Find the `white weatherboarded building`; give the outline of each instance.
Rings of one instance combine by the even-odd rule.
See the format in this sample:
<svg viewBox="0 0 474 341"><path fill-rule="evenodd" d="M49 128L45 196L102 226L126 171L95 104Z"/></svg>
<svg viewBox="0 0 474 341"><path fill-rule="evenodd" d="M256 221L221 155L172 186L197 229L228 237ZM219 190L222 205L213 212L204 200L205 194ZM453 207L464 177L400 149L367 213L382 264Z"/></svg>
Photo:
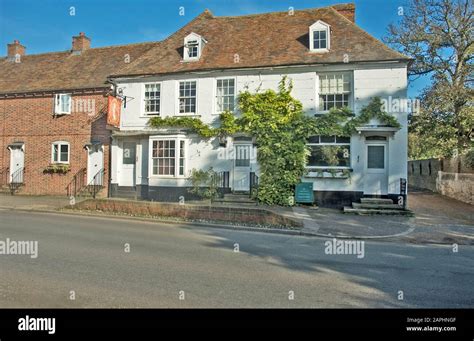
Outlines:
<svg viewBox="0 0 474 341"><path fill-rule="evenodd" d="M353 21L355 9L353 5L336 5L326 8L298 11L291 15L285 12L239 17L214 17L207 10L180 30L134 61L118 75L112 75L111 80L124 100L119 128L113 132L111 155L111 192L113 196L134 196L145 199L174 202L192 197L188 191L190 184L188 177L192 168L206 170L211 167L220 174L220 185L224 191L248 192L259 174L255 148L250 137L240 135L232 136L224 143L217 138L205 139L180 128L155 129L148 126L150 117L186 116L198 117L205 123L219 125L219 114L225 110L232 110L237 116L236 101L240 91L277 90L279 81L286 75L293 83L292 95L302 102L306 115L324 115L333 106L348 106L356 113L374 97L395 101L406 99L408 58L390 49L355 25ZM397 196L400 191L400 178L406 178L407 144L407 111L386 109L401 123L401 129L384 126L383 122L374 121L358 129L358 133L349 138L330 136L314 136L307 142L312 152L308 164L308 175L301 181L312 182L316 203L325 206L341 206L364 196ZM338 154L338 165L328 164L322 156L322 148L337 148L343 151Z"/></svg>

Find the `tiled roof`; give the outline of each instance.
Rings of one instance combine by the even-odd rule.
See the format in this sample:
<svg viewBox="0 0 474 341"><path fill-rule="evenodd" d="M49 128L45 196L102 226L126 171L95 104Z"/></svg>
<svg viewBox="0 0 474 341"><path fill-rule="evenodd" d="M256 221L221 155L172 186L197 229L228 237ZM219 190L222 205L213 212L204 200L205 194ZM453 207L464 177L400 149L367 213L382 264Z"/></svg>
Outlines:
<svg viewBox="0 0 474 341"><path fill-rule="evenodd" d="M349 62L368 61L409 60L409 58L393 50L360 28L343 14L354 8L352 4L321 8L295 11L292 16L287 12L282 12L232 17L214 17L209 11L205 11L184 27L163 41L161 45L150 50L125 68L114 73L114 75L131 75L160 74L217 69L264 67L326 63L342 63L346 54ZM309 27L320 19L331 26L331 47L329 52L323 53L309 52ZM183 53L184 37L193 32L199 34L207 41L199 61L183 62Z"/></svg>
<svg viewBox="0 0 474 341"><path fill-rule="evenodd" d="M346 54L350 62L364 61L409 60L409 58L389 48L353 23L350 19L354 12L354 4L343 4L330 7L295 11L291 16L289 12L281 12L233 17L215 17L207 10L168 38L160 42L156 42L88 49L77 55L69 51L22 56L21 63L15 63L7 58L0 58L0 94L22 92L44 91L104 87L108 76L124 76L173 73L217 69L264 67L326 63L342 63ZM326 53L313 53L309 51L309 26L319 19L331 25L331 50ZM207 41L199 61L183 62L183 51L184 37L193 32L199 34ZM126 63L127 54L130 58L131 63Z"/></svg>
<svg viewBox="0 0 474 341"><path fill-rule="evenodd" d="M88 49L79 54L75 54L70 51L21 56L21 63L16 63L6 57L0 58L0 93L14 93L74 89L82 89L106 87L107 76L122 69L128 65L127 56L131 62L150 49L159 45L159 42L146 43Z"/></svg>

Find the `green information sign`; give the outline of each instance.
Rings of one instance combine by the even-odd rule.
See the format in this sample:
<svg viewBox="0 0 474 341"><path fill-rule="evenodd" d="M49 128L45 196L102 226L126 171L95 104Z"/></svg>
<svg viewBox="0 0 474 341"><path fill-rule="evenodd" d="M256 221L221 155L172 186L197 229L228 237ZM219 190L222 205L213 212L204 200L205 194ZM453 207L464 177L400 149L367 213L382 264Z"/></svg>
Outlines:
<svg viewBox="0 0 474 341"><path fill-rule="evenodd" d="M296 185L295 196L295 202L298 203L314 203L313 183L309 182L303 182Z"/></svg>

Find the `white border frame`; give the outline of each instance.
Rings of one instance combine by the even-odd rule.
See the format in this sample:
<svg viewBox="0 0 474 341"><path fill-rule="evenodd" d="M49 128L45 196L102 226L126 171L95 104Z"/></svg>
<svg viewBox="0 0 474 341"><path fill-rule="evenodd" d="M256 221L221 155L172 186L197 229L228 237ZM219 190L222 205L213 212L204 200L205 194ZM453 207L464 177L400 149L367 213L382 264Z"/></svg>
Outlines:
<svg viewBox="0 0 474 341"><path fill-rule="evenodd" d="M317 53L323 53L328 52L330 51L331 41L331 26L328 24L320 20L318 20L309 27L309 42L310 52ZM326 37L327 47L325 48L314 49L314 39L313 35L314 31L322 31L325 30L326 32Z"/></svg>
<svg viewBox="0 0 474 341"><path fill-rule="evenodd" d="M337 142L331 143L326 142L322 143L306 143L306 146L346 146L348 145L350 149L349 156L349 166L305 166L305 170L306 169L310 171L312 170L329 169L352 169L352 148L353 150L352 141L352 137L349 137L350 140L349 143L335 143ZM319 136L319 140L321 141L321 135L317 135Z"/></svg>
<svg viewBox="0 0 474 341"><path fill-rule="evenodd" d="M212 115L219 115L223 112L219 112L217 106L217 81L219 80L232 79L234 80L234 109L233 113L235 114L237 106L237 78L236 76L232 76L224 77L226 76L222 76L220 77L215 77L213 83L213 89L212 93L213 97L212 110Z"/></svg>
<svg viewBox="0 0 474 341"><path fill-rule="evenodd" d="M355 113L355 97L354 90L355 92L354 81L354 70L348 70L344 71L325 71L316 73L316 81L315 88L316 92L315 103L315 114L325 114L329 113L329 110L320 110L320 76L336 74L348 74L350 78L350 88L349 101L348 99L349 104L349 108Z"/></svg>
<svg viewBox="0 0 474 341"><path fill-rule="evenodd" d="M190 62L197 61L200 59L202 52L203 48L203 39L200 35L193 32L189 33L184 39L183 52L183 61L186 62ZM188 57L188 53L187 46L186 46L190 40L197 40L198 42L198 53L197 57Z"/></svg>
<svg viewBox="0 0 474 341"><path fill-rule="evenodd" d="M141 113L140 116L143 117L149 117L162 116L162 100L163 86L162 81L155 81L151 82L147 82L141 83L140 96L141 102L140 109ZM149 113L148 114L145 110L146 106L145 101L145 86L151 84L159 84L160 86L160 99L159 112Z"/></svg>
<svg viewBox="0 0 474 341"><path fill-rule="evenodd" d="M64 141L53 141L51 144L51 164L70 164L71 145L70 142ZM58 160L59 161L54 161L54 145L57 144L59 145L58 152L58 159L60 159L60 154L61 154L60 150L60 146L63 145L68 145L68 161L66 162Z"/></svg>
<svg viewBox="0 0 474 341"><path fill-rule="evenodd" d="M200 116L198 112L199 112L199 78L195 78L193 79L184 79L176 80L175 90L176 92L176 103L175 101L176 109L176 116ZM179 107L180 103L180 83L183 82L194 82L192 81L196 82L196 112L194 113L180 113Z"/></svg>
<svg viewBox="0 0 474 341"><path fill-rule="evenodd" d="M188 166L187 162L188 148L188 140L185 135L154 135L149 137L148 170L149 171L148 176L150 180L150 178L159 179L186 179ZM153 174L153 157L152 159L153 151L153 141L159 141L162 140L175 140L175 175L165 175ZM184 141L184 168L183 175L179 175L179 155L177 158L176 156L179 151L179 145L180 141Z"/></svg>
<svg viewBox="0 0 474 341"><path fill-rule="evenodd" d="M71 93L55 93L53 99L53 109L54 115L70 115L72 112L72 101L73 101ZM66 112L60 111L62 107L61 102L61 98L64 96L69 96L70 98L68 111ZM56 100L58 96L59 98L59 102L60 102L58 106L57 105Z"/></svg>

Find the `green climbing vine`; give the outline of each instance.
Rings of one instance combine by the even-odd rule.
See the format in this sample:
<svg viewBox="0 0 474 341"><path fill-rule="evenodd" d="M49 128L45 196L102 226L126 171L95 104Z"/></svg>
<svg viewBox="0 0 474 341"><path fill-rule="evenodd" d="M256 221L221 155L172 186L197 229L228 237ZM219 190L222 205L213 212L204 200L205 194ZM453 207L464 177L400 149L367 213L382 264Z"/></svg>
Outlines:
<svg viewBox="0 0 474 341"><path fill-rule="evenodd" d="M301 102L291 96L292 83L284 76L278 85L278 91L268 90L261 92L251 93L247 90L239 94L239 110L242 114L238 119L230 112L225 112L220 115L220 127L212 127L202 122L199 118L185 117L154 117L149 120L149 125L155 128L178 127L188 129L204 138L232 135L239 132L253 136L258 147L257 160L260 167L260 175L258 197L259 201L272 205L292 205L295 185L300 182L306 171L305 167L309 153L307 146L307 141L310 136L321 135L351 136L357 131L357 127L364 125L374 118L386 125L392 127L400 128L400 124L395 117L383 111L383 106L380 98L375 98L356 116L349 108L332 108L328 114L311 117L304 114ZM325 155L331 163L335 163L335 155Z"/></svg>

